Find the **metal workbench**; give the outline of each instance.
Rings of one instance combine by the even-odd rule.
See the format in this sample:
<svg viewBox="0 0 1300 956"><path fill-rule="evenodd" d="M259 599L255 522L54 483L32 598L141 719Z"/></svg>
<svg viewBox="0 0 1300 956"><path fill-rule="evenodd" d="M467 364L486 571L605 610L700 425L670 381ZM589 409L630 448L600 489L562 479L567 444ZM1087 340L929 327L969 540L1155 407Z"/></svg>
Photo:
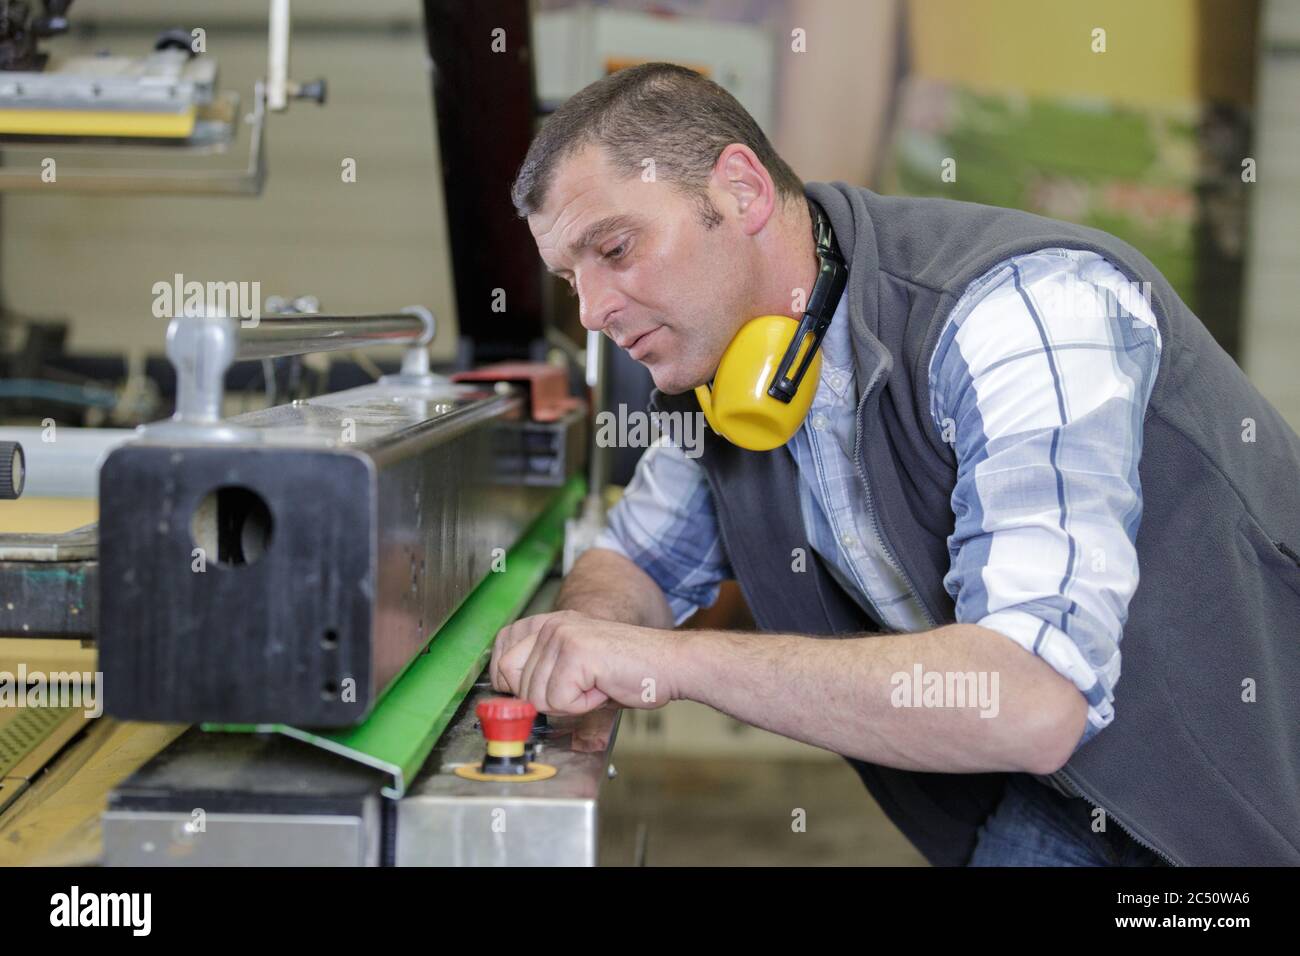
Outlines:
<svg viewBox="0 0 1300 956"><path fill-rule="evenodd" d="M528 783L476 782L455 776L456 766L481 760L484 743L473 708L493 693L484 674L472 687L400 801L383 797L386 774L344 757L277 734L213 734L191 729L113 791L103 821L103 863L112 866L158 865L245 866L596 865L605 824L599 810L611 771L619 711L602 709L582 718L555 719L536 738L535 760L557 767L554 778ZM525 614L549 611L559 582L553 578L537 594Z"/></svg>

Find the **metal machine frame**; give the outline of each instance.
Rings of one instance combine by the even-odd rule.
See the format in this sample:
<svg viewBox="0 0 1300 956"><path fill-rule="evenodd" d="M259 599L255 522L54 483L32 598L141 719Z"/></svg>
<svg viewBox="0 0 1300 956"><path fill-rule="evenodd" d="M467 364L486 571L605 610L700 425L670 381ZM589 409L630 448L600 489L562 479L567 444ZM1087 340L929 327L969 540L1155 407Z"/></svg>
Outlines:
<svg viewBox="0 0 1300 956"><path fill-rule="evenodd" d="M103 861L109 865L212 864L252 865L595 864L600 824L597 808L618 722L615 710L539 728L533 746L560 773L536 784L473 783L451 772L481 756L474 704L492 692L481 676L496 631L518 615L549 610L559 566L581 497L585 412L574 410L536 434L523 396L500 387L455 385L430 372L427 349L433 317L415 308L377 316L292 316L247 324L221 316L180 316L168 328L168 354L178 375L176 414L113 451L101 472L101 523L62 539L9 540L0 547L0 580L27 582L32 597L0 623L37 622L43 634L98 635L108 712L131 719L199 722L113 790L103 820ZM543 337L541 277L527 229L501 199L532 133L535 112L527 3L517 0L494 8L488 29L505 25L513 57L492 60L499 82L485 86L474 77L480 45L462 44L455 34L486 24L477 5L425 0L431 72L448 199L456 289L463 325L473 329L475 360L526 357ZM220 414L224 374L234 361L359 347L394 343L407 349L400 372L371 385L226 419ZM268 78L254 93L249 169L237 174L127 174L74 180L88 191L256 194L265 176L264 114L312 91L287 81L287 0L272 0ZM511 312L479 322L483 275L508 275ZM69 569L85 605L73 619L74 593L53 595L38 577ZM221 490L251 491L271 512L264 526L239 501L222 503ZM356 697L341 708L334 685L342 674L359 680ZM499 116L491 131L462 121L467 110ZM193 551L201 540L215 564L194 572ZM501 574L484 564L495 548L505 552Z"/></svg>

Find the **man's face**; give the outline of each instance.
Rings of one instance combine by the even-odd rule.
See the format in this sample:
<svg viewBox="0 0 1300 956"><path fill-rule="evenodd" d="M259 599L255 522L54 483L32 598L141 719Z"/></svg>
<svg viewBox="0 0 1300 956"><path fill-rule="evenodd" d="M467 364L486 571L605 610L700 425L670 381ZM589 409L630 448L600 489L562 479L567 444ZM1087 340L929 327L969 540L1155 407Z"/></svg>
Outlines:
<svg viewBox="0 0 1300 956"><path fill-rule="evenodd" d="M728 343L749 316L745 313L750 294L750 250L728 213L725 193L709 189L723 220L711 229L703 222L700 206L668 182L645 182L640 175L625 176L610 165L603 150L592 145L564 160L557 169L543 208L527 218L546 268L567 281L579 297L581 325L590 330L603 332L649 370L657 387L673 395L709 381Z"/></svg>

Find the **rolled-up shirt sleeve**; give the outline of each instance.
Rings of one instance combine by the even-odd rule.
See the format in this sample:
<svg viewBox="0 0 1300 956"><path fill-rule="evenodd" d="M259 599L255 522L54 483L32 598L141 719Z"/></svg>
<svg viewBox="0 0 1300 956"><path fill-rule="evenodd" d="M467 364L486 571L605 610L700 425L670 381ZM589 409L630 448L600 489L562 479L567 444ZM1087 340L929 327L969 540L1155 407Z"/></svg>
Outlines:
<svg viewBox="0 0 1300 956"><path fill-rule="evenodd" d="M930 367L933 422L956 452L957 478L951 499L955 522L949 545L951 565L943 583L955 600L957 621L976 623L1004 635L1048 663L1081 691L1088 703L1088 721L1078 747L1114 720L1114 689L1120 675L1120 641L1139 573L1135 543L1142 507L1139 473L1144 414L1158 367L1161 338L1148 303L1117 269L1094 253L1048 250L1005 262L964 295L944 329Z"/></svg>
<svg viewBox="0 0 1300 956"><path fill-rule="evenodd" d="M607 525L593 545L616 551L633 561L655 581L664 593L676 624L680 624L699 608L711 606L717 599L721 582L734 576L721 544L710 488L701 466L665 438L661 438L642 455L632 479L619 501L609 512Z"/></svg>

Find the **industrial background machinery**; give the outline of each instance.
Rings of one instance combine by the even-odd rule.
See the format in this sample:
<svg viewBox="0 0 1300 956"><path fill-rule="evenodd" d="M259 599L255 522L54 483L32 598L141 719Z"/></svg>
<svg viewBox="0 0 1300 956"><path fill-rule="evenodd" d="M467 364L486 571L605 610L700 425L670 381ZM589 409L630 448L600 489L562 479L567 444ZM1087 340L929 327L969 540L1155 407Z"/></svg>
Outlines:
<svg viewBox="0 0 1300 956"><path fill-rule="evenodd" d="M117 720L196 724L111 792L103 823L106 863L309 864L595 862L596 802L616 719L604 711L594 748L590 726L578 737L541 723L534 744L561 771L550 781L471 783L452 773L481 749L469 710L487 690L479 679L496 632L528 607L546 608L538 589L556 572L566 529L585 488L585 409L538 384L562 372L489 364L461 384L428 371L426 345L433 332L431 315L419 309L383 316L269 318L246 330L234 319L182 316L172 320L167 337L182 396L175 414L110 451L99 472L101 521L68 536L0 536L0 583L5 593L0 632L96 639L104 709ZM276 356L376 342L407 342L403 370L376 383L226 419L212 413L227 364L241 356ZM502 842L491 816L472 822L489 805L514 807L514 842ZM14 780L0 799L16 804L29 780ZM511 383L523 370L532 373L527 389ZM35 798L14 811L40 812Z"/></svg>
<svg viewBox="0 0 1300 956"><path fill-rule="evenodd" d="M603 394L599 342L584 370L544 323L540 273L526 228L502 201L535 116L532 69L513 60L491 85L477 82L484 55L456 38L487 24L476 5L426 0L429 47L459 303L480 300L488 270L507 277L510 313L483 322L464 304L455 365L434 369L428 351L439 330L429 310L417 307L373 315L328 315L313 298L267 299L253 319L224 308L178 306L166 330L166 363L143 370L152 404L172 411L135 428L64 428L48 442L49 424L2 429L15 495L95 494L99 521L59 534L1 530L0 649L34 671L99 674L80 705L6 710L0 719L0 856L5 862L207 865L595 864L601 796L618 719L610 710L579 721L536 721L521 758L556 771L546 780L470 780L455 773L484 759L475 707L492 695L482 675L495 633L519 615L550 609L563 559L590 537L601 510L587 489L603 487L606 465L589 451L589 397ZM216 60L191 46L187 30L167 30L148 55L47 61L40 44L67 30L68 3L5 4L0 19L0 138L10 152L58 143L194 160L187 169L60 170L60 189L102 194L258 195L268 175L265 118L297 97L325 101L325 83L289 80L289 3L270 0L267 70L244 117L236 94L218 89ZM18 359L30 418L54 392L38 376L63 349L60 330L37 323ZM252 369L266 385L266 406L230 416L223 409L231 383ZM365 385L305 364L322 352L385 373ZM202 159L235 143L247 126L249 166L234 172L204 168ZM0 189L36 189L38 169L18 163L0 167ZM518 37L528 37L527 4L512 2L494 11ZM467 115L496 114L490 149ZM366 357L375 347L402 355L399 365ZM541 362L559 341L561 365Z"/></svg>

